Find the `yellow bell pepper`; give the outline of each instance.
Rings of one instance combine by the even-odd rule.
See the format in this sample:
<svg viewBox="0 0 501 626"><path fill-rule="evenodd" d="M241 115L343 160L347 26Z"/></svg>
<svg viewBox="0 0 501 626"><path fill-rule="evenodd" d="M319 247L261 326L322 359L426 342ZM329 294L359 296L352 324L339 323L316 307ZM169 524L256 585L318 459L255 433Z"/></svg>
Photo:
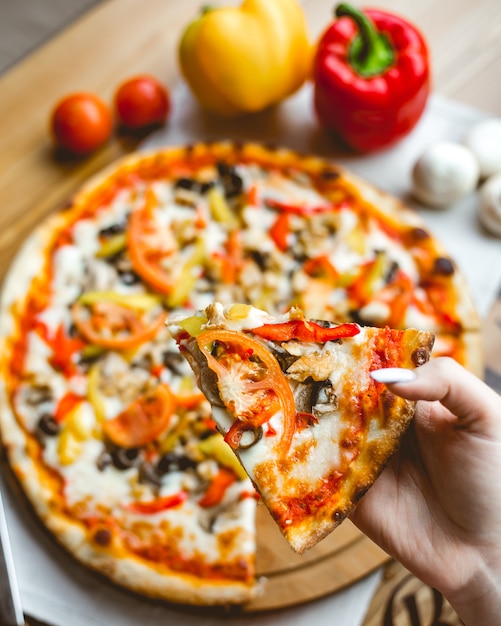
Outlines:
<svg viewBox="0 0 501 626"><path fill-rule="evenodd" d="M247 478L247 474L230 447L219 433L215 433L215 434L198 442L198 448L205 456L214 458L217 461L222 465L231 469L232 469L239 479L240 480L244 480Z"/></svg>
<svg viewBox="0 0 501 626"><path fill-rule="evenodd" d="M225 116L236 116L260 111L284 99L300 88L309 74L311 61L311 47L302 10L296 0L243 0L241 7L205 8L201 16L189 25L182 36L179 46L179 60L183 75L202 106L215 113Z"/></svg>

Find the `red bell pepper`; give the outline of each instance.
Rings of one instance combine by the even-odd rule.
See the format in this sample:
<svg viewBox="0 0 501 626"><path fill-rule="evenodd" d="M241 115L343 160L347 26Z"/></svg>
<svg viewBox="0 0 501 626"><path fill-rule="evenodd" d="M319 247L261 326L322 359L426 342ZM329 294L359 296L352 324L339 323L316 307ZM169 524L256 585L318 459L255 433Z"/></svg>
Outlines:
<svg viewBox="0 0 501 626"><path fill-rule="evenodd" d="M389 146L409 133L417 123L425 107L430 89L430 71L427 45L422 35L412 24L393 14L373 9L361 11L344 2L336 8L336 19L321 36L314 60L314 102L317 115L322 125L336 135L351 148L360 152L367 152Z"/></svg>
<svg viewBox="0 0 501 626"><path fill-rule="evenodd" d="M54 417L55 421L59 424L63 422L69 413L79 404L83 401L83 397L76 394L70 391L65 394L61 399L58 404L55 411Z"/></svg>
<svg viewBox="0 0 501 626"><path fill-rule="evenodd" d="M289 217L287 213L280 213L274 223L270 229L270 235L279 250L284 251L288 250L288 235L290 230L289 221Z"/></svg>
<svg viewBox="0 0 501 626"><path fill-rule="evenodd" d="M296 205L271 198L267 198L265 201L266 206L272 209L281 211L284 213L299 215L308 216L329 211L336 207L330 204L316 205L308 205L300 204Z"/></svg>
<svg viewBox="0 0 501 626"><path fill-rule="evenodd" d="M271 341L288 341L294 339L301 341L323 343L346 337L351 337L356 335L361 331L356 323L347 323L332 327L325 328L313 322L305 322L301 320L293 320L274 324L266 324L262 326L254 328L248 332Z"/></svg>
<svg viewBox="0 0 501 626"><path fill-rule="evenodd" d="M234 473L224 468L220 468L218 472L212 480L205 494L198 502L200 506L207 508L215 506L221 502L227 489L236 481L236 477Z"/></svg>
<svg viewBox="0 0 501 626"><path fill-rule="evenodd" d="M187 500L188 494L184 490L170 495L159 497L150 501L144 501L132 502L125 507L132 512L142 514L153 514L179 506Z"/></svg>

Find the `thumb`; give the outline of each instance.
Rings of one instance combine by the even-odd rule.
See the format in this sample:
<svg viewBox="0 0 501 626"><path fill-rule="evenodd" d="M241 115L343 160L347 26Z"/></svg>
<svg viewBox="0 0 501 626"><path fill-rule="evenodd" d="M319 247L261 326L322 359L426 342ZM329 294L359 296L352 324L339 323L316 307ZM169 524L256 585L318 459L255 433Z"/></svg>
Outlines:
<svg viewBox="0 0 501 626"><path fill-rule="evenodd" d="M411 400L438 401L457 417L457 426L487 437L501 439L501 397L481 380L452 359L441 356L414 370L395 368L374 370L371 375L376 381L386 383L391 392Z"/></svg>

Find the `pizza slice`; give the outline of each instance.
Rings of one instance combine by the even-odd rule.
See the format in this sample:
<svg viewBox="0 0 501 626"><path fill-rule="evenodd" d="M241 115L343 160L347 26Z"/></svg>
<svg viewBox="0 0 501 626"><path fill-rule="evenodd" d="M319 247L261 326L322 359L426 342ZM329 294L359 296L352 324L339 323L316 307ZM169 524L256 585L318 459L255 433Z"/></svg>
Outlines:
<svg viewBox="0 0 501 626"><path fill-rule="evenodd" d="M300 554L312 547L341 523L375 480L397 448L413 416L415 404L394 395L370 376L371 370L383 367L415 368L429 359L434 339L433 333L413 329L398 330L306 320L302 310L293 308L286 314L274 317L249 305L235 304L226 307L216 302L194 316L182 319L171 318L170 327L181 351L193 369L200 387L212 405L214 419L255 485L268 509L293 549Z"/></svg>

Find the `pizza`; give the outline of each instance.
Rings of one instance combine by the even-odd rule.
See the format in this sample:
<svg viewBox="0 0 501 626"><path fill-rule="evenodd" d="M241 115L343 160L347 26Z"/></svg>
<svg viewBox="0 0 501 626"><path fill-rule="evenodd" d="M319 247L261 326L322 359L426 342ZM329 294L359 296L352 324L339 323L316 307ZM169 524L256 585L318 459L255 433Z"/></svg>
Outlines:
<svg viewBox="0 0 501 626"><path fill-rule="evenodd" d="M398 330L306 319L301 309L293 308L287 313L275 317L246 304L223 305L214 303L195 316L171 321L172 334L176 337L180 350L192 367L200 388L211 402L214 418L226 442L234 451L291 547L300 554L315 545L345 519L385 466L397 448L414 413L415 403L397 396L369 376L372 370L391 367L416 368L429 360L434 340L433 333L414 329Z"/></svg>
<svg viewBox="0 0 501 626"><path fill-rule="evenodd" d="M1 435L10 465L39 517L58 541L77 559L121 585L147 595L171 601L198 604L244 603L255 595L255 490L215 427L209 405L165 324L167 316L203 310L212 302L249 304L277 315L299 306L308 318L401 330L412 327L436 333L436 354L448 354L477 372L481 363L479 320L460 271L420 218L400 202L324 159L254 144L208 143L131 154L87 182L64 209L48 218L23 244L4 281L1 305Z"/></svg>

